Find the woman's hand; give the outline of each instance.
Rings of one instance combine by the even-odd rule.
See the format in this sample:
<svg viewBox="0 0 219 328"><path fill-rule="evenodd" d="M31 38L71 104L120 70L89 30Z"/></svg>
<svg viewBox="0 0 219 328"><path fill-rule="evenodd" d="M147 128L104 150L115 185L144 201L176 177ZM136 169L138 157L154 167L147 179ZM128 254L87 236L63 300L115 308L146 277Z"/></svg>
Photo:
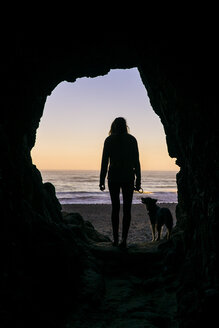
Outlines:
<svg viewBox="0 0 219 328"><path fill-rule="evenodd" d="M100 190L103 191L105 190L105 185L103 184L101 185L99 185Z"/></svg>
<svg viewBox="0 0 219 328"><path fill-rule="evenodd" d="M134 190L139 191L142 189L141 186L141 184L137 183L136 184L134 188Z"/></svg>

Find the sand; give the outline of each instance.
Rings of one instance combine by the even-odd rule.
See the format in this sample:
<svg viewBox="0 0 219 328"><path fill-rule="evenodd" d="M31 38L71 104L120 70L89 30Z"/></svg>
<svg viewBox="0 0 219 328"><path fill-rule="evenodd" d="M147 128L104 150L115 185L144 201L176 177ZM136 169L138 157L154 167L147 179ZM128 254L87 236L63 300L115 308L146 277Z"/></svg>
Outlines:
<svg viewBox="0 0 219 328"><path fill-rule="evenodd" d="M84 219L91 222L96 230L103 234L109 236L112 240L111 214L111 204L65 204L61 206L63 211L68 212L80 213ZM129 232L128 239L128 244L150 242L152 238L151 230L148 216L145 205L141 204L132 204L132 219ZM176 222L175 210L177 203L165 203L163 204L157 204L161 207L168 207L173 215L174 226ZM120 216L120 237L121 239L122 216L122 207L121 205ZM163 237L166 232L165 227L163 230Z"/></svg>

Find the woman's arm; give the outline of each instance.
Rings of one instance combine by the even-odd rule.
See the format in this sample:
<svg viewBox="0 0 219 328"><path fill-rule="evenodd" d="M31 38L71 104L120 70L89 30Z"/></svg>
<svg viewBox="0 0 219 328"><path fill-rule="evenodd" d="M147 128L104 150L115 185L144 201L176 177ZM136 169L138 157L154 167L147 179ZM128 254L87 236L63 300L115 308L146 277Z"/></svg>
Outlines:
<svg viewBox="0 0 219 328"><path fill-rule="evenodd" d="M141 187L141 170L139 158L139 154L137 140L136 140L135 157L135 169L136 181L135 186L138 191Z"/></svg>
<svg viewBox="0 0 219 328"><path fill-rule="evenodd" d="M107 172L109 160L109 156L108 145L107 140L105 140L103 149L102 158L101 166L100 177L100 181L99 186L102 191L105 189L105 180Z"/></svg>

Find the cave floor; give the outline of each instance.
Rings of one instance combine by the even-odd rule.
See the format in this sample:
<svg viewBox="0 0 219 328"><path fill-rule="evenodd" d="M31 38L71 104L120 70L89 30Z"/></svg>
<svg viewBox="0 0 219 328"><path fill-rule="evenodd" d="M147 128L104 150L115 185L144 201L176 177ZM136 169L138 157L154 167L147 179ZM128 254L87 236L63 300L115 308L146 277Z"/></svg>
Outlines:
<svg viewBox="0 0 219 328"><path fill-rule="evenodd" d="M66 326L66 328L101 328L106 327L113 328L122 327L127 328L164 327L173 328L178 327L176 318L177 314L176 293L178 285L176 277L169 269L163 265L161 252L158 252L158 243L151 243L135 245L131 245L127 250L122 250L112 247L110 243L100 243L92 245L92 250L96 257L102 261L103 276L104 282L104 292L99 305L81 306L81 310L74 315Z"/></svg>

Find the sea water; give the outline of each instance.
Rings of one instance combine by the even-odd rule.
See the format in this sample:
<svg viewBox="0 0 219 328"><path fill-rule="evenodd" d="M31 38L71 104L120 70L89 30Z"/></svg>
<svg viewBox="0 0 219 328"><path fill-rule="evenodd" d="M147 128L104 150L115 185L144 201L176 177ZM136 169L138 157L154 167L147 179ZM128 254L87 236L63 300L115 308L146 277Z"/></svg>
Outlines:
<svg viewBox="0 0 219 328"><path fill-rule="evenodd" d="M42 170L41 173L42 174L43 182L50 182L56 187L56 195L61 204L111 204L106 178L106 189L103 193L99 189L99 171L88 170L54 171ZM149 197L156 198L159 203L177 203L176 171L142 171L141 185L143 189L144 193L134 192L133 200L133 204L137 204L141 202L141 197ZM122 196L121 201L122 203Z"/></svg>

